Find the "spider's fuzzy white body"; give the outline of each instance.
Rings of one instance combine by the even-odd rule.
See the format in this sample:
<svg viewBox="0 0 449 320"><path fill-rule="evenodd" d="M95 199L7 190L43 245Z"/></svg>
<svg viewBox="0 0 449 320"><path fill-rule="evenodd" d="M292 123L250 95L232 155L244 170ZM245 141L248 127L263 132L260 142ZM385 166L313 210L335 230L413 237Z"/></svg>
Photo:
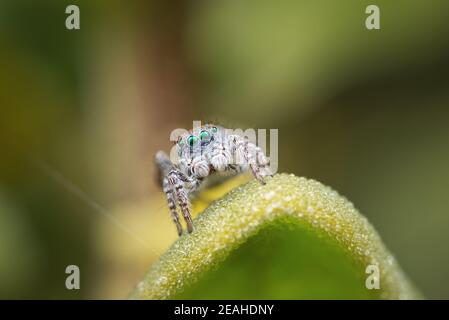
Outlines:
<svg viewBox="0 0 449 320"><path fill-rule="evenodd" d="M157 152L155 158L161 176L162 188L167 197L168 204L179 235L183 234L176 207L176 203L180 207L189 232L193 231L192 221L190 211L189 195L199 188L204 179L212 174L230 171L237 173L251 169L256 179L263 183L266 176L271 176L269 161L260 148L244 137L233 133L229 130L213 125L203 125L179 137L177 144L179 160L175 165L163 151Z"/></svg>

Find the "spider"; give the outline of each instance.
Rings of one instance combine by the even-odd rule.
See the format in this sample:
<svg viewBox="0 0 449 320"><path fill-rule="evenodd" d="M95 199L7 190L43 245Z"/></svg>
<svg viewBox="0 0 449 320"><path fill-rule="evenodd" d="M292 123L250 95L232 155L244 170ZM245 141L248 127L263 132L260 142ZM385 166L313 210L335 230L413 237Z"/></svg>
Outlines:
<svg viewBox="0 0 449 320"><path fill-rule="evenodd" d="M189 196L201 186L205 179L215 173L222 174L229 173L236 174L250 169L255 177L261 184L265 184L265 177L272 176L269 166L269 160L260 148L243 136L235 134L231 130L211 124L207 124L196 128L180 136L176 143L179 160L178 164L173 163L165 152L159 150L155 156L155 161L159 171L159 176L163 191L166 195L169 208L179 236L181 236L183 231L176 208L178 203L189 233L193 232L193 227L190 209L190 201Z"/></svg>

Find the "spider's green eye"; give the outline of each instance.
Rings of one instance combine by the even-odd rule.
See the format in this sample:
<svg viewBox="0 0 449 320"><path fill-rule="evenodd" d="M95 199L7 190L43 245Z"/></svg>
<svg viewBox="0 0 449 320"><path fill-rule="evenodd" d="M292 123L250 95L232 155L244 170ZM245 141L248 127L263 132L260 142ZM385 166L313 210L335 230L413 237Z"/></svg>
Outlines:
<svg viewBox="0 0 449 320"><path fill-rule="evenodd" d="M187 140L188 144L192 147L198 142L198 137L197 137L193 135L192 135L190 136L189 136Z"/></svg>
<svg viewBox="0 0 449 320"><path fill-rule="evenodd" d="M203 129L200 133L200 135L199 135L201 140L204 141L206 141L210 139L210 135L208 131L204 130Z"/></svg>
<svg viewBox="0 0 449 320"><path fill-rule="evenodd" d="M184 140L183 139L179 139L177 143L179 147L182 147L184 144Z"/></svg>
<svg viewBox="0 0 449 320"><path fill-rule="evenodd" d="M215 133L218 131L218 128L214 126L213 128L212 126L212 132Z"/></svg>

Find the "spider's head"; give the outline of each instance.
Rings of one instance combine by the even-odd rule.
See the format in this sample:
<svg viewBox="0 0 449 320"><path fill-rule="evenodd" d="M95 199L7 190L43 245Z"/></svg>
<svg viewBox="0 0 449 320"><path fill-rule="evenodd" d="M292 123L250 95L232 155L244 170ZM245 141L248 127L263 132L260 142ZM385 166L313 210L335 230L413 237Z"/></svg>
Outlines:
<svg viewBox="0 0 449 320"><path fill-rule="evenodd" d="M195 128L188 133L180 136L177 142L178 154L180 157L197 155L205 152L205 151L210 143L218 138L221 128L217 126L209 124L207 124L200 127Z"/></svg>

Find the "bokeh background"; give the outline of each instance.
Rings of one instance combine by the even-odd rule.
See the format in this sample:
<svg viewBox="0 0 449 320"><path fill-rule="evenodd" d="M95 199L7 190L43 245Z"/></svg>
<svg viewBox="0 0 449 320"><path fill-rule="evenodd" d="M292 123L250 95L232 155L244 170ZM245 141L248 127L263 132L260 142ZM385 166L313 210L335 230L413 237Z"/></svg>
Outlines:
<svg viewBox="0 0 449 320"><path fill-rule="evenodd" d="M0 298L124 298L150 265L177 237L156 180L153 156L158 149L170 149L169 133L175 128L190 128L192 120L215 121L230 127L279 129L279 170L316 179L331 186L350 199L373 224L409 276L428 298L449 298L449 81L449 3L445 0L414 1L410 0L278 1L205 1L104 1L0 0ZM70 4L80 5L82 29L71 32L65 28L65 7ZM381 11L381 30L367 31L364 25L366 5L377 4ZM70 291L65 288L65 267L74 263L81 268L81 290Z"/></svg>

